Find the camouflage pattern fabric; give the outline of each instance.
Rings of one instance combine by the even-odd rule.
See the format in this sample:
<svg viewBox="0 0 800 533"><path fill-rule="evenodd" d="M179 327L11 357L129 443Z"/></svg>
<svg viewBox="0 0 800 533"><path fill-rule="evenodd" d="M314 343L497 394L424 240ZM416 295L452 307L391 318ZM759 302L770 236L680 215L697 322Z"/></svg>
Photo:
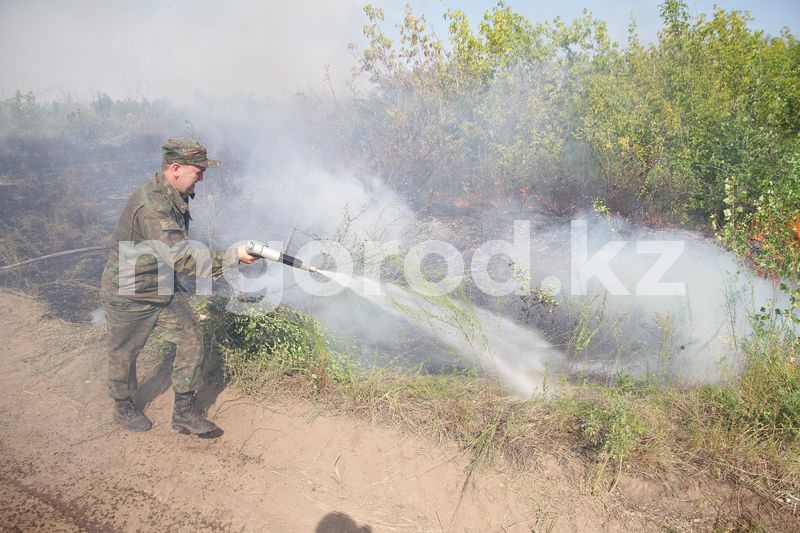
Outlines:
<svg viewBox="0 0 800 533"><path fill-rule="evenodd" d="M177 346L172 369L171 379L174 390L180 393L195 391L201 384L201 367L203 359L203 336L190 307L181 295L166 304L155 304L104 293L102 294L107 323L108 373L107 385L110 395L116 399L124 399L133 396L137 389L136 361L149 336L155 331L166 341Z"/></svg>
<svg viewBox="0 0 800 533"><path fill-rule="evenodd" d="M238 264L238 257L233 249L227 252L210 252L205 247L193 245L188 239L189 224L191 219L187 202L167 180L160 170L132 193L112 235L110 254L101 280L102 290L111 294L124 294L132 298L163 304L169 302L175 288L174 273L196 276L200 274L219 275L225 269ZM144 247L151 253L144 253L136 260L120 256L121 242ZM131 276L120 277L120 265L135 263L135 268ZM163 268L159 273L159 262Z"/></svg>
<svg viewBox="0 0 800 533"><path fill-rule="evenodd" d="M211 168L219 166L220 162L217 160L208 159L206 149L195 140L187 138L173 138L166 141L162 147L163 164L167 164L176 163L189 165L193 165L206 168Z"/></svg>
<svg viewBox="0 0 800 533"><path fill-rule="evenodd" d="M136 358L154 329L160 329L168 341L177 345L171 381L176 392L189 392L197 389L200 381L200 368L203 358L203 341L200 329L185 298L173 295L177 287L174 274L196 275L204 271L216 275L239 262L235 250L225 252L209 252L205 247L193 245L188 239L190 216L188 202L167 180L162 172L158 172L133 192L117 224L111 239L111 249L101 282L101 294L107 321L108 369L108 389L113 398L122 399L132 396L137 387ZM140 256L128 276L120 277L120 248L127 242L153 250ZM130 258L122 256L122 264L131 263Z"/></svg>

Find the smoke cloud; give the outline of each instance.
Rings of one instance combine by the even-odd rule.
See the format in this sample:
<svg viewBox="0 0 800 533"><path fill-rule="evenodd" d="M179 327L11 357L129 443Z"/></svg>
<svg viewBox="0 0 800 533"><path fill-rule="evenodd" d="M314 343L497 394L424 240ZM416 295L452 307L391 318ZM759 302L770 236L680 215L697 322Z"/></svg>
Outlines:
<svg viewBox="0 0 800 533"><path fill-rule="evenodd" d="M773 281L758 276L739 258L702 234L683 230L650 228L613 218L584 215L576 218L577 224L587 226L585 237L575 232L575 223L541 227L534 240L534 278L538 283L547 278L562 282L558 308L551 313L543 312L532 317L528 322L568 345L571 358L564 359L564 368L607 375L624 372L639 376L654 374L671 377L682 383L705 383L726 380L738 372L743 362L741 343L751 332L751 317L763 307L788 306L788 298ZM584 286L572 283L576 267L572 253L575 246L586 246L590 260L613 242L619 243L617 251L602 258L613 278L605 283L596 275Z"/></svg>

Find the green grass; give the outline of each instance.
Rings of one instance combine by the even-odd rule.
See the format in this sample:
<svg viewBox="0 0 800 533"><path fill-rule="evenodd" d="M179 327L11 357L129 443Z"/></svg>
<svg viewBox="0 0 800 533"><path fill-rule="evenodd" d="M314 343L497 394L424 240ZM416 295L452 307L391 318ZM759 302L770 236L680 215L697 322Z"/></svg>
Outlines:
<svg viewBox="0 0 800 533"><path fill-rule="evenodd" d="M322 390L334 384L341 384L353 379L355 369L354 364L342 349L346 347L316 321L302 312L286 307L280 307L270 313L256 312L249 315L240 315L226 312L222 299L209 299L201 302L196 309L200 314L211 317L204 325L205 334L211 345L218 349L223 360L226 377L237 382L246 392L255 393L265 384L265 379L274 375L301 376L308 380L314 391Z"/></svg>

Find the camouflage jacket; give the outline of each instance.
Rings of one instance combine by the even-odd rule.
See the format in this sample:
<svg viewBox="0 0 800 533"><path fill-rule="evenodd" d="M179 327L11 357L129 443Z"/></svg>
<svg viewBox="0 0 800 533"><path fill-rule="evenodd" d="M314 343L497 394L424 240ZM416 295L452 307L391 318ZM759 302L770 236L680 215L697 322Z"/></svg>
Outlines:
<svg viewBox="0 0 800 533"><path fill-rule="evenodd" d="M112 234L109 258L103 273L101 289L105 294L158 303L169 302L176 287L175 273L191 276L201 276L210 281L209 276L215 276L238 263L238 256L232 251L226 252L210 251L201 243L188 240L189 223L191 219L187 200L169 183L161 170L133 192Z"/></svg>

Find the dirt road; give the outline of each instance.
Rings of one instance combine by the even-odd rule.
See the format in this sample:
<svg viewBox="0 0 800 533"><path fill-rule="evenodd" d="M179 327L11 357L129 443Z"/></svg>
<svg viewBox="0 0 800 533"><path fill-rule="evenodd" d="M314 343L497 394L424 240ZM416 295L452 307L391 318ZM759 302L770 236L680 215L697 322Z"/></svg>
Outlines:
<svg viewBox="0 0 800 533"><path fill-rule="evenodd" d="M285 402L266 406L238 397L236 391L223 389L208 412L226 432L220 439L208 441L180 435L170 429L171 394L168 390L155 397L145 409L156 426L144 434L127 433L110 420L110 402L103 388L104 364L101 329L42 318L44 308L35 301L9 293L0 293L0 338L3 344L3 371L0 376L0 523L7 529L62 531L90 530L233 531L528 531L541 518L536 503L518 498L515 483L485 473L467 486L459 506L465 471L456 449L436 447L390 429L376 428L351 419L324 416L312 406ZM149 384L158 367L145 361L139 379Z"/></svg>
<svg viewBox="0 0 800 533"><path fill-rule="evenodd" d="M209 414L226 432L219 440L205 440L179 435L168 427L172 400L163 360L143 360L140 371L141 392L154 428L143 435L125 432L112 421L104 383L105 364L101 328L46 318L44 306L28 298L0 290L0 337L3 369L0 384L0 531L261 531L292 532L379 531L484 532L662 530L667 502L650 484L621 479L620 490L640 499L632 510L616 498L597 498L586 491L582 466L545 452L536 473L493 472L484 468L465 486L467 459L457 449L405 435L393 428L377 428L363 421L324 414L318 406L286 400L263 405L241 397L233 388L218 389L210 399ZM681 511L671 525L685 523L687 529L713 526L715 504L701 494L675 494ZM646 511L655 502L662 514Z"/></svg>

